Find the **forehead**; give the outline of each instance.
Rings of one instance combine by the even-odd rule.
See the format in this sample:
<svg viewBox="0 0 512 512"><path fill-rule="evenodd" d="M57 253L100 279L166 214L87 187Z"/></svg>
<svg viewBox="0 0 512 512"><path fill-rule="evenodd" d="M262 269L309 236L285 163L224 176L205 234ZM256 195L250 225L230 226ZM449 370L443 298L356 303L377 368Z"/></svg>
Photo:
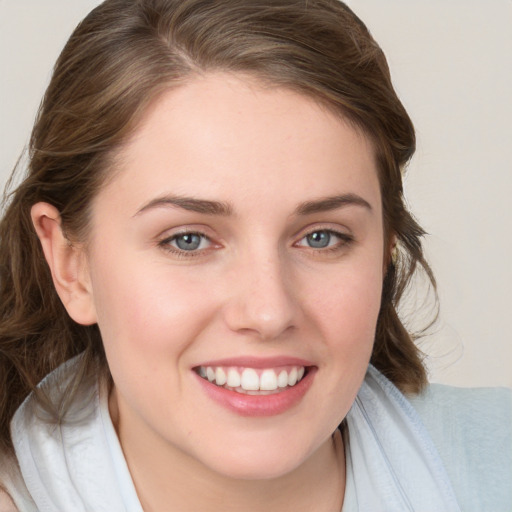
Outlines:
<svg viewBox="0 0 512 512"><path fill-rule="evenodd" d="M177 195L196 195L218 199L248 198L259 194L261 201L278 197L304 201L310 196L327 196L333 193L362 192L370 195L374 201L380 202L373 145L359 130L314 100L290 90L269 85L244 76L217 73L196 77L185 85L165 92L151 104L131 138L118 154L118 173L105 188L115 187L133 195L132 199L141 203L152 195L168 192Z"/></svg>

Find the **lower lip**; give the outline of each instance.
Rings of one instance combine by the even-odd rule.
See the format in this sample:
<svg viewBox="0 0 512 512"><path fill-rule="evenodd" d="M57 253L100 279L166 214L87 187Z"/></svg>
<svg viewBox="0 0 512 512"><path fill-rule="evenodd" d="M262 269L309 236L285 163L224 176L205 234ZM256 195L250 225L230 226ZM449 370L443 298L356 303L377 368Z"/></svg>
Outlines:
<svg viewBox="0 0 512 512"><path fill-rule="evenodd" d="M277 393L266 395L249 395L226 389L215 385L196 374L195 374L202 388L209 397L224 407L242 416L255 416L266 417L281 414L292 408L300 402L309 389L312 383L316 372L316 368L309 368L308 371L301 381L294 386L286 389Z"/></svg>

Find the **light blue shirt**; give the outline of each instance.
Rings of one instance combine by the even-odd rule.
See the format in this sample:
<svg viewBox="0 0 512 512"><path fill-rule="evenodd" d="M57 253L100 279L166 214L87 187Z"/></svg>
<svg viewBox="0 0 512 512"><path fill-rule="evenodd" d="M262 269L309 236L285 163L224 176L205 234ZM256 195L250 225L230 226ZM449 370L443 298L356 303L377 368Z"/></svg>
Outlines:
<svg viewBox="0 0 512 512"><path fill-rule="evenodd" d="M505 388L461 388L432 384L420 395L409 398L433 440L446 469L463 512L512 512L512 390Z"/></svg>

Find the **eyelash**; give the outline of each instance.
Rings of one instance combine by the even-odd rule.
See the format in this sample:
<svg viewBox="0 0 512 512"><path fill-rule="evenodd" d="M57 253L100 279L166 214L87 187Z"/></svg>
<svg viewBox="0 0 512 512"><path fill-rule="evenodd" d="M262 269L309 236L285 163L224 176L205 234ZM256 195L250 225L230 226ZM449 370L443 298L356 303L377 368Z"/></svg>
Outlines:
<svg viewBox="0 0 512 512"><path fill-rule="evenodd" d="M317 228L302 235L298 242L293 245L296 247L303 247L315 253L332 253L337 252L345 248L354 242L354 236L328 228ZM187 250L181 249L170 244L181 237L190 236L196 236L201 238L201 244L205 241L213 245L212 240L206 235L198 231L183 231L161 240L158 244L162 249L179 257L186 258L191 258L201 256L212 247ZM333 236L341 240L337 243L321 248L316 248L304 245L299 245L303 240L316 233L326 233L331 237Z"/></svg>
<svg viewBox="0 0 512 512"><path fill-rule="evenodd" d="M179 257L186 258L190 258L199 256L203 255L206 250L207 252L209 248L189 250L188 251L172 245L170 244L180 238L187 236L196 236L201 238L201 244L206 241L212 244L211 240L208 236L203 233L196 231L184 231L182 232L176 233L171 236L161 240L158 244L162 249Z"/></svg>
<svg viewBox="0 0 512 512"><path fill-rule="evenodd" d="M355 241L354 237L352 235L329 228L316 228L306 233L305 233L295 245L304 240L308 237L316 233L325 233L332 237L333 236L339 239L339 242L329 246L322 248L316 248L309 246L300 246L310 250L313 252L318 254L333 253L340 251L346 248Z"/></svg>

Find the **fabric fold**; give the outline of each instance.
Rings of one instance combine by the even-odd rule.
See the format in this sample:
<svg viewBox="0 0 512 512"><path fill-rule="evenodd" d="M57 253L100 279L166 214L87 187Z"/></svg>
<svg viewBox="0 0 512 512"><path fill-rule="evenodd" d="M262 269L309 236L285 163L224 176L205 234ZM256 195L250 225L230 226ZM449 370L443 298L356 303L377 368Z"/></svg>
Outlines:
<svg viewBox="0 0 512 512"><path fill-rule="evenodd" d="M99 386L92 377L83 381L76 393L63 421L56 426L31 396L25 401L15 415L11 427L17 457L26 486L40 512L144 512L139 502L108 412L108 399L106 386ZM66 385L74 374L78 361L77 357L61 366L41 383L53 403L58 404L66 390Z"/></svg>
<svg viewBox="0 0 512 512"><path fill-rule="evenodd" d="M347 430L344 434L347 462L347 474L346 493L343 512L424 512L428 511L445 512L461 512L444 466L430 437L415 410L395 386L374 368L370 366L361 388L353 405L346 418Z"/></svg>

